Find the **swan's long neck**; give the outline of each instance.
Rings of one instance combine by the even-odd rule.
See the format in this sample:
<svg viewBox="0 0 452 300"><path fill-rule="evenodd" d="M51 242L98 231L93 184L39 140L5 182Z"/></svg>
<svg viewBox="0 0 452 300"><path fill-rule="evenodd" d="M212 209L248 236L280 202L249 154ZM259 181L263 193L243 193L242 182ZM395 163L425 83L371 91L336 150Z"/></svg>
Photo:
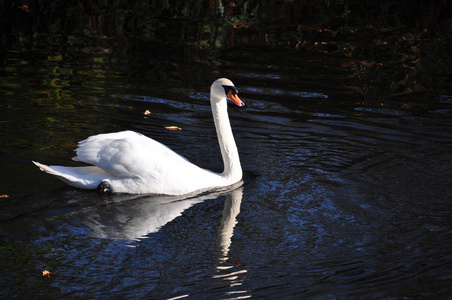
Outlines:
<svg viewBox="0 0 452 300"><path fill-rule="evenodd" d="M211 102L212 112L220 148L224 164L224 170L221 176L226 180L234 183L242 178L242 170L237 147L233 135L227 110L227 103L226 99L222 99L217 95L211 94Z"/></svg>

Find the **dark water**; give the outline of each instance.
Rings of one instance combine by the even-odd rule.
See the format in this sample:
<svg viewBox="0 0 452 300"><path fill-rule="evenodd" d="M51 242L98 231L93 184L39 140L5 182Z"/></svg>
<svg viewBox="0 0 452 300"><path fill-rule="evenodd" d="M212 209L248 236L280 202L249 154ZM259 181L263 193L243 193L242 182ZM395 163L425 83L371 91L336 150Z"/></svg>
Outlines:
<svg viewBox="0 0 452 300"><path fill-rule="evenodd" d="M1 51L0 90L0 267L0 298L86 298L168 299L172 298L207 299L281 298L290 299L447 299L452 297L452 94L445 52L451 47L401 33L398 40L387 38L398 50L391 49L381 40L369 39L368 52L348 56L343 53L355 48L345 42L339 46L340 35L328 45L302 31L305 40L298 43L313 51L276 46L282 37L272 29L266 45L253 44L256 29L238 26L227 47L206 50L189 42L114 44L105 37L88 46L75 35L61 40L37 39L30 45L25 37ZM235 83L246 106L242 108L230 106L229 112L245 175L241 185L223 191L191 197L105 195L71 188L37 169L30 160L51 164L76 165L70 160L78 141L94 134L124 130L135 130L166 144L200 166L221 171L222 165L208 102L210 82L223 75ZM370 56L381 52L388 56L381 63ZM178 126L183 130L169 131L164 126ZM41 275L45 269L51 272L49 277ZM218 28L217 45L223 31ZM33 10L30 4L21 11Z"/></svg>
<svg viewBox="0 0 452 300"><path fill-rule="evenodd" d="M233 80L247 105L244 109L230 106L230 115L245 174L243 186L238 189L191 198L105 195L70 188L40 171L30 163L31 159L54 164L71 164L72 151L78 141L92 134L128 129L136 130L167 144L199 165L222 169L208 102L208 81L202 81L195 87L182 80L149 80L110 70L120 66L111 62L99 63L41 56L37 53L18 53L9 51L2 74L1 133L1 193L10 196L1 199L2 275L2 297L53 296L59 298L114 297L163 299L188 295L193 298L292 297L319 299L355 298L446 298L451 295L452 271L452 221L451 217L452 127L450 95L436 95L427 101L414 97L403 102L370 100L330 88L320 88L318 77L279 70L240 69L235 62L222 61L222 71L203 70L198 76L208 78L226 75ZM180 126L181 131L167 131L164 126ZM51 277L41 276L44 269L52 271ZM332 74L333 79L341 81L340 74Z"/></svg>

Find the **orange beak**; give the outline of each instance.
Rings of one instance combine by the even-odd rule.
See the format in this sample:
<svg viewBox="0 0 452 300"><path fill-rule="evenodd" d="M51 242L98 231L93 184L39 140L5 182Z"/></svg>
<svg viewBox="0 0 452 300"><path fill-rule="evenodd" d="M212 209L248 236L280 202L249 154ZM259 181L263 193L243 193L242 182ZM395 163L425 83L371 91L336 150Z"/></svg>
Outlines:
<svg viewBox="0 0 452 300"><path fill-rule="evenodd" d="M227 95L229 99L235 103L235 104L239 106L243 106L246 104L236 95L238 94L234 94L231 89Z"/></svg>

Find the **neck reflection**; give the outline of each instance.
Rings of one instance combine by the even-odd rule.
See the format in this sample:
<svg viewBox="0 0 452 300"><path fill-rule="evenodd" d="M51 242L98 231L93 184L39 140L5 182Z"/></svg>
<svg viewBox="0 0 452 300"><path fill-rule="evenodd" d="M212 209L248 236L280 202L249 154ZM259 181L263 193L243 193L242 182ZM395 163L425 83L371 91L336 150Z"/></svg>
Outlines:
<svg viewBox="0 0 452 300"><path fill-rule="evenodd" d="M223 214L218 233L216 244L217 253L218 257L217 262L216 271L212 278L217 279L221 279L230 288L225 293L229 296L242 299L248 298L252 296L246 291L240 288L246 276L247 271L244 266L240 263L239 259L233 257L229 254L234 228L237 223L236 218L240 211L240 207L243 195L243 187L240 187L227 194Z"/></svg>

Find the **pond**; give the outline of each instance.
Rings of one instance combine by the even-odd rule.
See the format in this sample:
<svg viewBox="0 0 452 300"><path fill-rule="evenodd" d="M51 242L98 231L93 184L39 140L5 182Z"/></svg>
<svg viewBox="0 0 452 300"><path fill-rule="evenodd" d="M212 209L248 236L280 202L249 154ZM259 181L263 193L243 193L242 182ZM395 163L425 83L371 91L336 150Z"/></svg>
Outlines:
<svg viewBox="0 0 452 300"><path fill-rule="evenodd" d="M448 298L452 293L452 92L443 72L432 78L410 71L400 78L400 65L369 66L347 57L297 49L242 45L207 52L189 43L132 44L122 52L99 46L84 48L66 42L59 46L12 47L2 52L0 120L1 135L0 206L1 298L13 298L242 299L246 298L359 299L368 298L389 299ZM228 189L186 197L145 195L105 194L72 188L36 168L31 161L60 165L80 165L70 160L78 142L97 133L133 130L162 142L197 165L217 171L223 168L209 104L209 86L218 77L229 77L235 84L246 107L229 106L229 113L244 172L243 181ZM181 130L167 130L168 126L176 126Z"/></svg>

